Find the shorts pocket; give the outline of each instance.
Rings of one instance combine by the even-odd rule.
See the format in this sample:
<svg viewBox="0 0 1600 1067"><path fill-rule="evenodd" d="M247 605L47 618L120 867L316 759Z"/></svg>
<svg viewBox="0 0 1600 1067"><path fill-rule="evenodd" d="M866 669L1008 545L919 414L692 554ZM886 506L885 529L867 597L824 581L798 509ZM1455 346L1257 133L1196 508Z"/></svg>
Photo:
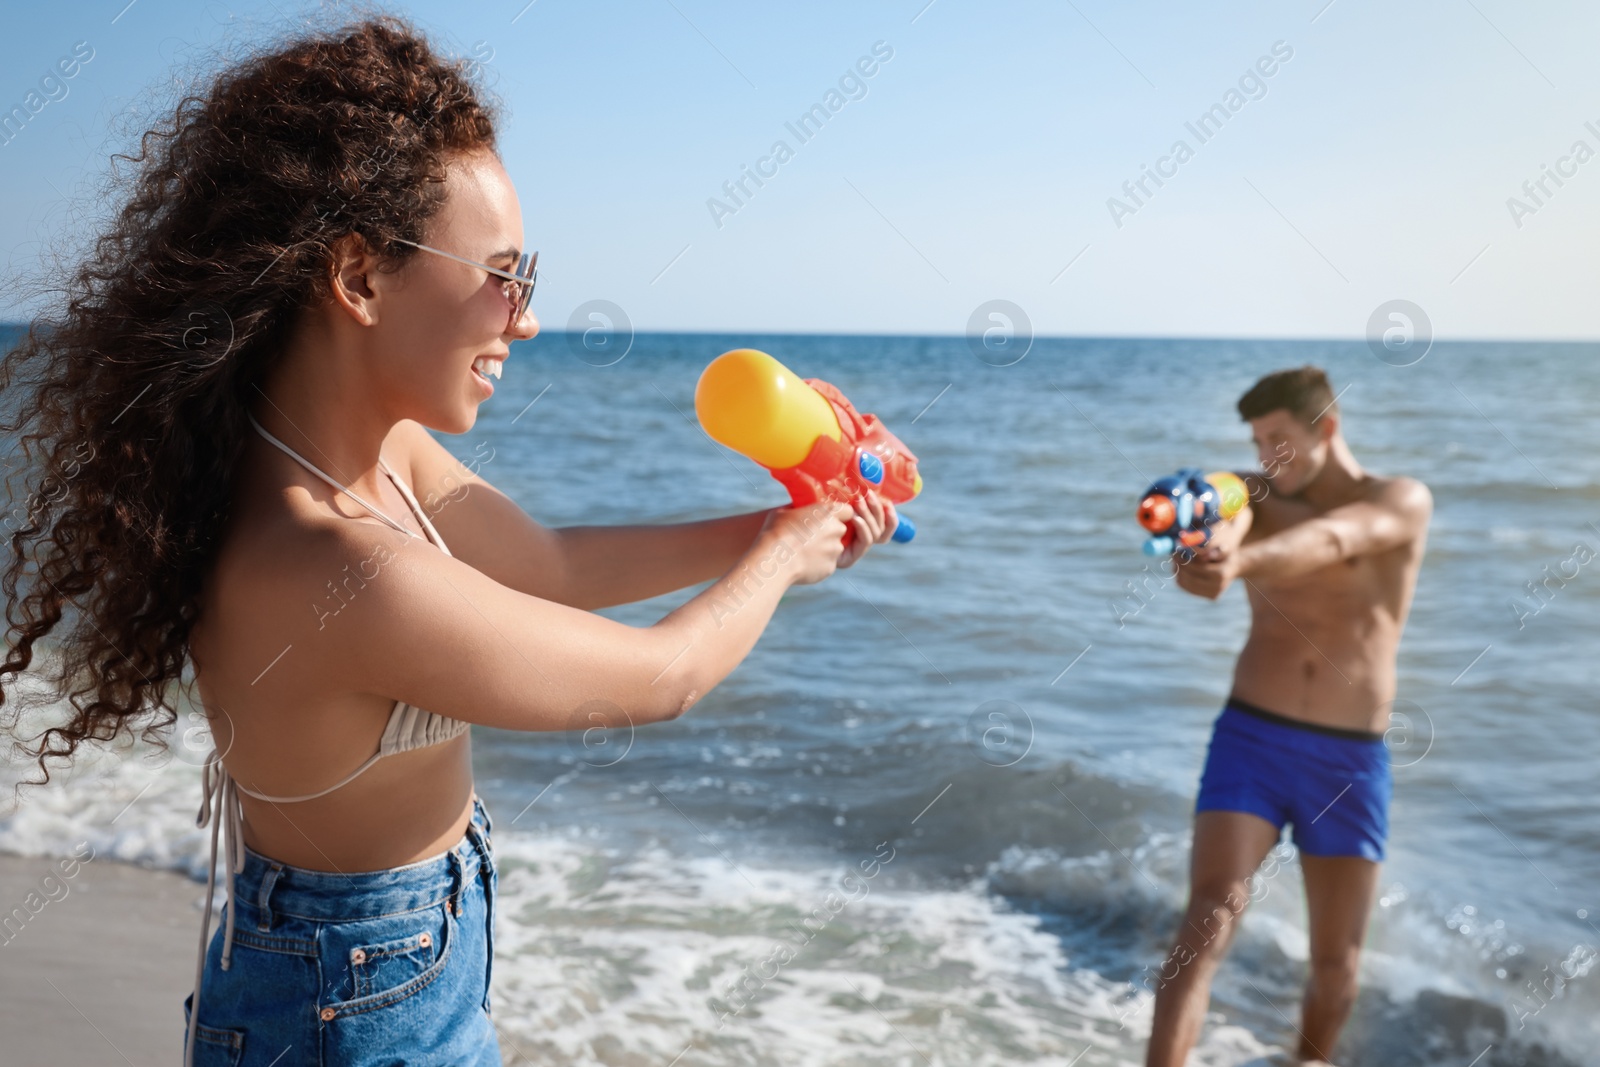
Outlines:
<svg viewBox="0 0 1600 1067"><path fill-rule="evenodd" d="M359 998L375 995L401 985L431 968L438 958L436 939L429 931L424 930L385 942L361 945L352 949L349 956L353 982L354 997Z"/></svg>
<svg viewBox="0 0 1600 1067"><path fill-rule="evenodd" d="M245 1030L208 1027L199 1023L196 1028L195 1044L193 1060L195 1067L237 1067L243 1058L245 1035ZM184 1039L187 1040L187 1026L193 998L192 994L185 999L185 1028Z"/></svg>
<svg viewBox="0 0 1600 1067"><path fill-rule="evenodd" d="M195 1067L236 1067L241 1062L244 1051L244 1031L212 1028L201 1025L197 1029L194 1062Z"/></svg>
<svg viewBox="0 0 1600 1067"><path fill-rule="evenodd" d="M450 953L455 921L448 911L448 903L404 915L327 926L325 948L335 959L323 958L332 973L344 975L335 992L341 998L325 1006L323 1020L384 1008L402 1001L428 987L443 971Z"/></svg>

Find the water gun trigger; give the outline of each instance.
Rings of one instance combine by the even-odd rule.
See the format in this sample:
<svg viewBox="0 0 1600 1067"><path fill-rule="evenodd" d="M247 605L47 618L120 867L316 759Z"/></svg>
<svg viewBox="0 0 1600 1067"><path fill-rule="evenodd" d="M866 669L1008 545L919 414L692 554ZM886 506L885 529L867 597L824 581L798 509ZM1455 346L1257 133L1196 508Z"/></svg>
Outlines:
<svg viewBox="0 0 1600 1067"><path fill-rule="evenodd" d="M873 453L858 449L857 473L863 481L870 487L875 487L882 483L885 471L882 461Z"/></svg>
<svg viewBox="0 0 1600 1067"><path fill-rule="evenodd" d="M865 490L877 490L883 483L886 471L883 462L875 453L858 448L857 472ZM916 531L913 523L895 511L896 524L890 538L897 543L906 543L913 539ZM914 486L914 492L920 492L921 480L917 476Z"/></svg>
<svg viewBox="0 0 1600 1067"><path fill-rule="evenodd" d="M803 473L807 481L815 482L815 473L835 466L832 462L818 457L819 450L825 453L841 444L853 446L855 461L847 466L857 490L851 497L874 490L893 503L905 503L919 494L922 487L916 456L872 413L861 414L838 388L821 379L807 378L802 381L826 400L834 410L842 440L834 443L826 437L819 437L805 461L792 470ZM907 543L915 537L915 525L897 512L897 525L890 538L897 543ZM791 472L773 470L773 475L794 493L796 488L785 475ZM844 541L846 547L853 543L855 530L847 528Z"/></svg>

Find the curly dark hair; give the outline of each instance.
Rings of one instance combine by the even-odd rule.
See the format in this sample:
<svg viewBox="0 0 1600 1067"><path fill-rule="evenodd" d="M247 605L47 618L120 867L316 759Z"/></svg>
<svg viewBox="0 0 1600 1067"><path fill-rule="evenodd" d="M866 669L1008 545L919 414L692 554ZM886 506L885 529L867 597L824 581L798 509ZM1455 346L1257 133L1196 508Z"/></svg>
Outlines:
<svg viewBox="0 0 1600 1067"><path fill-rule="evenodd" d="M48 783L52 763L69 763L80 744L137 736L157 744L176 719L202 586L215 559L248 432L247 409L302 311L328 298L335 247L353 235L384 256L384 270L397 270L417 251L397 240L425 240L424 225L443 207L445 166L454 154L497 149L498 106L485 101L476 60L443 58L408 22L389 13L369 13L334 30L300 29L191 84L167 119L138 136L138 155L116 154L103 202L122 205L65 284L45 284L43 310L0 363L0 429L23 457L7 471L11 557L3 572L9 644L0 671L0 724ZM22 683L36 648L66 616L68 625L41 646L48 690ZM23 739L23 713L36 704L58 705L52 724ZM117 177L117 159L134 164L132 178Z"/></svg>

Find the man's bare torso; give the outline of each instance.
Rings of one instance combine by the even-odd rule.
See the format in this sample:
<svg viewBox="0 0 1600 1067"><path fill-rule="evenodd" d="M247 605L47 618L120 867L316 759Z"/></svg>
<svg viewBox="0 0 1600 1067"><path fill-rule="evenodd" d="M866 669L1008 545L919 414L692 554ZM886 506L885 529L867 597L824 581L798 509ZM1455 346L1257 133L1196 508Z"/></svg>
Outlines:
<svg viewBox="0 0 1600 1067"><path fill-rule="evenodd" d="M1424 549L1425 530L1401 546L1367 555L1356 555L1299 577L1280 579L1246 576L1244 582L1253 614L1249 638L1236 663L1232 693L1240 699L1289 717L1341 728L1381 732L1386 729L1396 689L1396 651L1410 606ZM1249 478L1254 515L1246 545L1329 511L1272 491L1258 475ZM1381 506L1397 480L1367 476L1344 504L1363 501Z"/></svg>

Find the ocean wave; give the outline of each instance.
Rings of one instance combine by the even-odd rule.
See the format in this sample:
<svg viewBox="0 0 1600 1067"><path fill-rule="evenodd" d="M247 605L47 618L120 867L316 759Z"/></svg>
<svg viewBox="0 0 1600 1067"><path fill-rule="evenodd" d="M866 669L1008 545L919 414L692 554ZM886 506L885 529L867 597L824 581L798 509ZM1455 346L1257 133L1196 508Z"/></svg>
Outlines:
<svg viewBox="0 0 1600 1067"><path fill-rule="evenodd" d="M780 862L706 855L692 841L621 847L590 830L496 831L501 876L494 1012L506 1044L533 1063L615 1065L678 1060L685 1064L982 1064L1007 1062L1137 1064L1150 1024L1149 967L1161 959L1184 905L1187 835L1142 824L1130 788L1088 775L1033 774L1003 779L1036 824L1060 781L1078 809L1104 812L1099 830L1064 802L1051 805L1047 825L1010 826L1010 833L1037 839L1057 834L1061 847L1010 844L968 878L914 854L940 850L939 835L994 834L1000 825L949 826L937 836ZM1483 1063L1570 1064L1593 1044L1596 1000L1584 974L1572 980L1519 1031L1510 998L1520 981L1539 976L1528 952L1490 918L1477 925L1389 886L1377 910L1365 971L1367 989L1346 1040L1359 1061L1440 1066L1493 1045L1521 1057ZM194 825L200 774L193 764L134 747L95 752L0 819L0 851L62 856L84 840L100 855L204 878L206 839ZM1294 1013L1306 951L1298 867L1289 856L1262 885L1216 988L1214 1006L1228 1021L1211 1027L1196 1060L1212 1067L1243 1067L1282 1054L1287 1031L1277 1013Z"/></svg>

